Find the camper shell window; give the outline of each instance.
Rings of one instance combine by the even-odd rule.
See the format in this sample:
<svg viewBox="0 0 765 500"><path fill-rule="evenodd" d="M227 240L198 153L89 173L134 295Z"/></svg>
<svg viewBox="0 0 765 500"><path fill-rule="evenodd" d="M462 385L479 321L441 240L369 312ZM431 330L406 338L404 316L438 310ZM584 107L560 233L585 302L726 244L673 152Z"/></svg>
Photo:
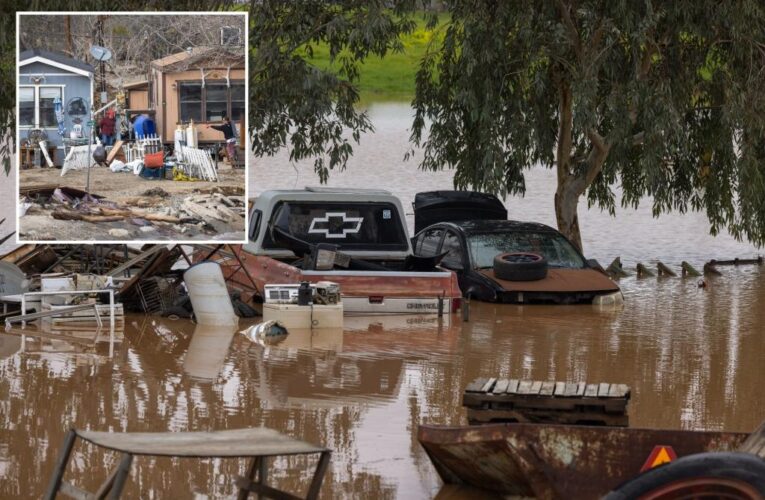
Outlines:
<svg viewBox="0 0 765 500"><path fill-rule="evenodd" d="M409 247L397 208L394 204L382 202L318 202L314 201L296 202L292 201L288 202L280 201L274 207L269 225L280 227L295 237L312 244L323 243L338 245L342 251L407 251ZM262 245L265 250L282 248L272 240L270 231L266 231Z"/></svg>

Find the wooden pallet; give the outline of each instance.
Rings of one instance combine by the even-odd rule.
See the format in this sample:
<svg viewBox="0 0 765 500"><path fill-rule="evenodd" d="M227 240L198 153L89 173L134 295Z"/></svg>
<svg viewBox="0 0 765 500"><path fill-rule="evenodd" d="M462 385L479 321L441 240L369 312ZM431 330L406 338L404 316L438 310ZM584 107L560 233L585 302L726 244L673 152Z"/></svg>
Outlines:
<svg viewBox="0 0 765 500"><path fill-rule="evenodd" d="M623 384L600 383L596 384L511 379L477 378L466 387L463 397L463 404L468 410L468 420L471 425L494 422L537 422L571 424L585 424L615 426L628 426L627 406L630 396L630 388Z"/></svg>

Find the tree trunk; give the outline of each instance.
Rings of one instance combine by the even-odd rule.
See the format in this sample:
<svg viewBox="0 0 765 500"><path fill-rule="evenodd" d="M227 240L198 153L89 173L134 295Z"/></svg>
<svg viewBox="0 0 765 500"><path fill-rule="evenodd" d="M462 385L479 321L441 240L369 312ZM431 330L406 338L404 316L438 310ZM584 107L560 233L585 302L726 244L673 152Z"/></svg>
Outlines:
<svg viewBox="0 0 765 500"><path fill-rule="evenodd" d="M566 82L561 82L559 98L559 116L560 116L556 157L557 187L555 197L555 210L558 230L565 236L581 251L582 247L577 211L578 199L586 187L586 179L578 177L571 172L571 154L573 138L573 97L571 89Z"/></svg>
<svg viewBox="0 0 765 500"><path fill-rule="evenodd" d="M581 251L583 250L577 212L578 202L581 193L578 187L574 186L571 180L571 176L563 179L558 178L558 184L555 196L555 211L558 230L565 236Z"/></svg>

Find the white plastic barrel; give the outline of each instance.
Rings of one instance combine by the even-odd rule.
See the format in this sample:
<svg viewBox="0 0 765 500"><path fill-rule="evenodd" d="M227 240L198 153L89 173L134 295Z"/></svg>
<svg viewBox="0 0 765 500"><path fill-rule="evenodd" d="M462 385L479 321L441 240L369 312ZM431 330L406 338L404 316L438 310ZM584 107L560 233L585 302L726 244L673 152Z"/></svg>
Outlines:
<svg viewBox="0 0 765 500"><path fill-rule="evenodd" d="M197 139L197 130L192 120L186 129L186 145L189 147L196 148L198 144Z"/></svg>
<svg viewBox="0 0 765 500"><path fill-rule="evenodd" d="M238 324L238 318L234 311L220 265L214 262L203 262L192 266L184 274L184 279L198 325L212 325L229 326Z"/></svg>

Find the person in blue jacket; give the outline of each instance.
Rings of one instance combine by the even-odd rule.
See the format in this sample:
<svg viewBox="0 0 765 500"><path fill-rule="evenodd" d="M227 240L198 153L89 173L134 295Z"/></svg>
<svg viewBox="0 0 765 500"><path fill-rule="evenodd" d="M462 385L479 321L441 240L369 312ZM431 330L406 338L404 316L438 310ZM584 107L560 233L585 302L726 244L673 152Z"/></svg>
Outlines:
<svg viewBox="0 0 765 500"><path fill-rule="evenodd" d="M151 117L144 113L135 118L133 125L135 135L136 139L142 139L148 136L152 136L156 134L156 127L154 122Z"/></svg>

